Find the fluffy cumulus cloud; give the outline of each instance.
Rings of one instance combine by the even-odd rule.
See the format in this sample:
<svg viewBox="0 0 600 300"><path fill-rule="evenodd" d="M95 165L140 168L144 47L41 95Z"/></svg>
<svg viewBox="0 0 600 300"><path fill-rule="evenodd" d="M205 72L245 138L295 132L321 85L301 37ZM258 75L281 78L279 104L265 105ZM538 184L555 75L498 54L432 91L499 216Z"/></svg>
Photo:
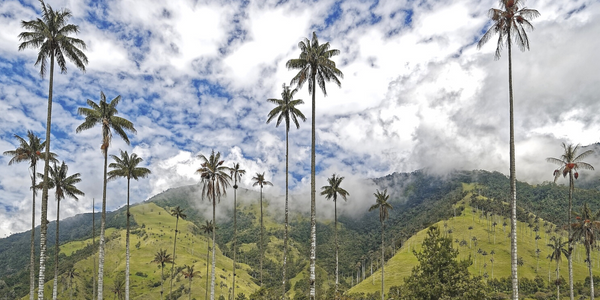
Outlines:
<svg viewBox="0 0 600 300"><path fill-rule="evenodd" d="M66 199L61 206L64 218L91 210L93 198L98 205L102 196L102 172L101 133L98 127L78 133L74 130L84 119L76 113L89 99L98 102L102 91L110 101L120 94L119 115L133 121L138 134L130 134L131 145L114 135L108 153L117 155L119 149L137 153L153 174L132 184L132 203L140 202L169 188L199 182L200 155L219 150L228 165L239 162L248 173L239 185L253 190L251 178L260 171L275 184L267 190L271 199L281 199L285 184L285 133L282 125L266 124L266 115L273 106L265 99L280 97L282 84L288 84L296 72L285 67L286 61L299 55L298 42L316 32L321 42L327 42L341 54L333 58L344 75L341 88L329 82L326 97L318 90L316 97L317 186L322 186L333 172L345 177L351 196L347 203L340 203L340 213L351 214L365 210L372 201L373 186L367 179L398 171L406 173L420 168L442 174L453 169L486 169L508 173L508 56L505 50L500 59L494 60L495 39L477 50L477 42L490 24L487 13L497 0L423 1L235 1L216 0L138 1L91 1L47 0L54 9L67 8L74 14L69 21L80 26L78 37L86 42L89 62L84 73L68 62L66 75L55 71L51 150L68 163L71 172L82 173L79 188L87 194L78 201ZM515 130L518 179L536 182L548 180L553 168L542 158L561 155L560 142L588 144L598 143L600 106L597 51L600 41L594 38L600 30L600 4L592 0L555 1L529 0L526 7L538 9L542 16L532 21L536 29L529 33L531 51L512 51L515 104ZM0 152L16 148L15 135L25 136L27 130L45 136L48 77L40 78L35 49L18 50L21 22L40 16L40 4L32 0L8 0L0 2L0 123ZM28 229L32 210L28 164L8 165L9 157L0 156L0 237ZM290 131L290 186L294 198L292 209L305 212L310 188L311 97L305 84L296 95L307 103L299 107L310 119ZM106 203L111 211L125 204L126 180L110 181ZM321 217L328 217L332 202L322 201ZM57 216L53 200L48 207L50 220ZM275 200L269 209L281 209L281 201ZM600 163L596 155L589 162ZM36 209L39 221L39 200Z"/></svg>

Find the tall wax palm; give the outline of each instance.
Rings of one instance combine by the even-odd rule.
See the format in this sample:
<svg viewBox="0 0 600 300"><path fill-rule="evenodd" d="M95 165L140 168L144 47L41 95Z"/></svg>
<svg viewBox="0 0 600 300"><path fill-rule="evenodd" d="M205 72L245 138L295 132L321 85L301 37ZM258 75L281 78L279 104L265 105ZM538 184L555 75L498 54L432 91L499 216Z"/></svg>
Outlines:
<svg viewBox="0 0 600 300"><path fill-rule="evenodd" d="M129 278L130 270L130 210L129 212L130 204L130 179L138 180L140 178L146 178L151 172L149 169L137 166L144 160L140 157L139 158L135 152L129 155L127 151L120 150L120 157L113 155L110 156L115 162L109 164L109 167L114 169L108 172L108 181L122 177L127 179L127 190L126 219L126 260L125 283L125 300L129 300L130 288L130 282Z"/></svg>
<svg viewBox="0 0 600 300"><path fill-rule="evenodd" d="M311 147L311 223L310 270L309 281L310 291L309 296L311 300L314 300L316 296L315 274L316 258L316 208L315 153L315 143L316 137L315 120L316 104L315 97L317 84L325 96L327 96L325 82L333 81L341 88L341 83L338 77L343 78L343 73L336 67L336 63L331 58L339 54L339 50L330 48L329 42L320 44L314 31L312 35L312 41L307 38L297 44L301 52L297 59L291 59L287 61L286 66L289 69L300 69L291 81L292 85L297 84L298 88L301 88L305 82L308 82L308 89L312 96L312 124Z"/></svg>
<svg viewBox="0 0 600 300"><path fill-rule="evenodd" d="M49 171L48 183L44 180L43 174L36 174L43 180L41 186L45 185L50 189L55 189L55 196L57 203L56 235L55 242L55 255L53 293L53 300L57 300L58 270L59 238L60 203L60 201L68 197L78 200L78 196L84 196L85 194L74 185L81 182L80 175L81 174L77 173L71 175L67 175L68 171L68 167L64 161L58 167L55 161L52 168Z"/></svg>
<svg viewBox="0 0 600 300"><path fill-rule="evenodd" d="M381 282L382 280L381 287L381 296L382 300L384 300L384 264L385 260L384 245L384 221L388 218L389 214L389 210L394 208L387 202L390 196L387 194L387 190L382 191L381 193L378 189L374 195L376 199L376 204L372 205L368 211L379 210L379 218L381 223L382 231L381 236L382 240L381 251L381 267L382 275Z"/></svg>
<svg viewBox="0 0 600 300"><path fill-rule="evenodd" d="M160 295L161 295L160 299L162 300L164 291L164 268L165 264L169 263L173 263L173 260L170 254L167 254L167 250L165 249L160 249L155 255L154 259L152 262L159 264L161 267L161 288Z"/></svg>
<svg viewBox="0 0 600 300"><path fill-rule="evenodd" d="M290 89L290 87L283 84L283 92L281 93L282 99L268 99L266 100L276 105L268 114L267 124L277 117L276 128L280 125L282 121L285 121L286 151L286 186L285 209L285 222L284 239L283 262L283 297L285 298L287 251L288 227L288 181L289 167L288 163L289 157L289 142L288 135L291 121L295 124L297 129L299 129L299 125L298 118L305 122L306 118L300 110L295 106L305 103L300 99L293 100L294 95L297 91L297 89Z"/></svg>
<svg viewBox="0 0 600 300"><path fill-rule="evenodd" d="M335 299L339 298L338 297L338 287L339 283L338 274L338 250L339 250L337 234L337 196L340 196L346 201L349 194L347 191L340 186L342 181L343 181L344 177L339 177L333 174L331 178L328 178L329 185L321 188L322 190L321 195L325 195L326 199L328 200L332 199L334 203L334 222L335 244L335 250L336 270L335 295Z"/></svg>
<svg viewBox="0 0 600 300"><path fill-rule="evenodd" d="M191 300L191 296L192 294L191 290L192 286L192 281L194 277L199 276L200 271L194 271L194 265L190 265L192 266L185 266L185 268L182 272L185 278L189 280L189 290L188 299Z"/></svg>
<svg viewBox="0 0 600 300"><path fill-rule="evenodd" d="M525 8L522 0L499 0L501 9L491 8L488 13L493 25L487 30L478 43L477 47L481 48L493 35L497 34L498 36L495 58L500 59L502 49L506 43L508 48L509 98L509 110L510 126L509 133L510 139L509 143L510 161L510 185L511 189L510 193L512 210L511 217L511 268L513 295L513 300L518 300L517 247L516 190L515 150L514 141L513 89L512 78L512 47L513 41L523 51L529 49L529 41L527 36L526 29L533 30L530 20L540 15L537 10Z"/></svg>
<svg viewBox="0 0 600 300"><path fill-rule="evenodd" d="M38 49L38 54L35 66L40 66L40 74L42 78L46 75L48 60L50 58L49 91L48 95L45 146L45 153L46 157L44 167L44 179L48 176L50 152L51 116L53 89L53 80L55 60L62 74L67 72L66 61L65 57L73 63L79 69L85 72L85 66L88 62L86 55L81 51L87 49L84 41L70 36L79 33L79 26L67 23L72 15L68 8L57 11L53 10L51 6L45 4L43 0L40 1L43 16L34 20L22 21L21 25L26 31L19 33L19 40L23 42L18 47L19 51L29 48ZM43 299L46 249L47 217L48 187L44 186L42 192L41 226L40 231L40 265L38 299ZM34 298L30 294L30 299Z"/></svg>
<svg viewBox="0 0 600 300"><path fill-rule="evenodd" d="M206 292L205 299L208 299L208 290L209 266L209 257L210 249L209 238L213 231L217 229L218 228L213 225L212 221L206 221L206 224L201 226L201 230L206 234L207 234L207 251L206 264L207 268L206 273L206 283L205 290Z"/></svg>
<svg viewBox="0 0 600 300"><path fill-rule="evenodd" d="M72 282L74 278L79 277L79 273L76 272L74 267L75 266L71 265L64 274L65 278L66 277L69 289L70 294L69 295L69 299L72 299L73 297L73 293Z"/></svg>
<svg viewBox="0 0 600 300"><path fill-rule="evenodd" d="M554 260L556 261L556 276L557 296L557 300L560 298L560 287L559 280L560 264L563 255L568 257L569 253L568 249L565 248L568 242L567 241L563 242L561 237L553 236L549 239L552 243L546 245L551 248L551 253L547 256L551 261Z"/></svg>
<svg viewBox="0 0 600 300"><path fill-rule="evenodd" d="M576 222L570 225L574 229L573 236L573 241L582 240L586 250L587 260L590 277L590 288L591 300L594 300L594 284L592 271L591 250L597 247L596 242L598 234L600 231L600 211L594 214L585 202L580 213L574 213L576 216Z"/></svg>
<svg viewBox="0 0 600 300"><path fill-rule="evenodd" d="M561 175L564 177L569 176L569 195L568 224L572 224L572 201L574 190L574 178L577 179L579 175L578 169L594 170L594 167L588 163L581 161L594 152L591 150L587 150L580 154L578 153L580 149L580 145L573 146L572 144L567 145L563 142L562 144L564 151L560 158L546 158L547 162L553 163L559 165L561 168L554 170L554 182L556 182ZM571 300L574 299L573 281L572 262L572 256L571 254L573 250L572 243L572 229L569 225L568 232L568 250L569 256L567 254L569 274L569 283Z"/></svg>
<svg viewBox="0 0 600 300"><path fill-rule="evenodd" d="M133 123L126 119L116 116L119 112L116 108L121 99L121 95L114 98L111 102L107 102L105 94L101 91L99 104L93 101L88 99L87 104L91 107L78 107L78 114L85 116L85 121L76 128L76 132L78 133L84 130L90 129L97 125L101 125L102 135L102 139L101 150L104 157L103 180L103 196L102 203L101 228L99 246L98 292L97 299L103 299L103 286L105 238L106 208L107 172L108 160L107 152L112 138L112 131L116 132L129 146L130 142L125 130L136 133Z"/></svg>
<svg viewBox="0 0 600 300"><path fill-rule="evenodd" d="M27 131L27 140L15 134L14 136L19 142L19 146L14 150L5 151L3 155L12 156L8 164L11 165L14 163L25 162L29 162L29 166L32 171L32 187L36 187L36 169L37 163L40 159L44 159L44 155L42 152L46 143L43 141L31 131ZM30 300L33 300L34 296L35 282L35 219L36 205L35 201L36 197L36 192L34 188L32 199L32 217L31 221L32 225L30 245L30 261L29 265L30 273ZM50 159L56 162L56 154L50 152Z"/></svg>
<svg viewBox="0 0 600 300"><path fill-rule="evenodd" d="M241 169L239 163L234 163L232 168L230 168L230 175L234 182L233 189L234 187L234 226L233 249L233 272L232 295L235 299L235 294L236 264L236 253L237 231L237 195L238 181L241 181L241 177L247 172Z"/></svg>
<svg viewBox="0 0 600 300"><path fill-rule="evenodd" d="M264 173L256 173L256 176L251 179L254 181L253 186L260 186L261 191L260 192L260 244L259 248L260 252L260 285L262 288L262 277L263 265L264 249L264 244L263 240L264 236L263 213L263 186L273 186L273 184L265 179Z"/></svg>
<svg viewBox="0 0 600 300"><path fill-rule="evenodd" d="M173 261L171 270L170 289L170 293L172 293L173 276L175 260L176 258L175 252L176 254L176 241L178 229L178 221L181 217L181 219L187 219L187 215L183 212L185 211L178 206L176 208L172 209L171 208L170 215L176 217L176 225L174 239L174 245L173 250L174 248L173 255Z"/></svg>
<svg viewBox="0 0 600 300"><path fill-rule="evenodd" d="M208 198L212 202L213 210L213 215L212 225L216 227L216 215L215 213L217 201L220 201L221 195L226 195L226 190L230 185L230 181L231 177L228 174L229 168L223 165L224 161L220 159L220 152L215 153L213 149L209 158L202 154L198 156L202 162L201 166L202 167L195 172L200 174L202 179L202 199ZM210 299L214 300L215 294L215 270L216 266L215 261L215 238L216 230L212 230L212 263L211 286L211 295Z"/></svg>

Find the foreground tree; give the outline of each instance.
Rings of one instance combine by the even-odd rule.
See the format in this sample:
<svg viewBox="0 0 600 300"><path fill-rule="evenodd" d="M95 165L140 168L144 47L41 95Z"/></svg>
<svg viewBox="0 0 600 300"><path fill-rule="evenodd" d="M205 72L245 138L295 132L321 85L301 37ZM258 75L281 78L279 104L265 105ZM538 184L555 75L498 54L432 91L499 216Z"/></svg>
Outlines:
<svg viewBox="0 0 600 300"><path fill-rule="evenodd" d="M431 226L427 231L427 235L423 241L421 252L413 251L419 262L417 266L412 269L412 274L404 279L405 283L402 292L402 299L413 300L434 300L441 299L464 300L481 300L490 299L487 293L487 285L482 281L480 276L471 277L467 268L472 264L471 258L459 261L457 259L459 251L452 247L452 239L449 237L444 237L436 226Z"/></svg>
<svg viewBox="0 0 600 300"><path fill-rule="evenodd" d="M561 175L564 177L569 176L569 206L567 220L568 224L572 224L572 202L574 190L574 177L576 180L579 176L578 169L594 170L594 167L588 163L581 161L594 152L592 150L588 150L580 154L579 153L579 145L574 146L571 144L567 145L564 143L562 144L564 151L560 158L546 158L547 162L553 163L559 165L560 167L554 171L554 182L556 182ZM570 294L571 300L574 300L573 280L572 255L573 248L572 243L573 239L571 226L568 227L568 253L567 257L568 261Z"/></svg>
<svg viewBox="0 0 600 300"><path fill-rule="evenodd" d="M185 266L185 268L182 272L185 278L189 280L189 289L188 300L191 300L192 290L192 281L194 277L199 276L200 271L194 271L194 265L190 265L192 266Z"/></svg>
<svg viewBox="0 0 600 300"><path fill-rule="evenodd" d="M289 189L288 185L289 167L289 141L288 136L291 122L296 125L296 128L299 129L299 125L298 118L305 122L306 118L300 110L296 108L296 106L304 103L302 99L292 100L297 90L295 89L290 89L290 87L283 84L282 99L268 99L266 100L276 105L268 114L267 124L277 117L276 126L277 128L283 120L285 123L286 153L286 186L285 209L285 216L283 260L283 278L282 282L283 290L283 299L285 299L286 287L287 252L288 232L288 195Z"/></svg>
<svg viewBox="0 0 600 300"><path fill-rule="evenodd" d="M164 268L165 264L170 263L174 263L170 254L167 254L166 249L160 249L155 255L154 260L151 262L159 264L161 267L161 289L160 293L161 297L160 298L161 300L163 299L164 287Z"/></svg>
<svg viewBox="0 0 600 300"><path fill-rule="evenodd" d="M39 137L35 135L32 131L27 131L27 140L15 134L14 136L19 142L19 146L14 150L5 151L3 154L11 157L8 165L21 162L29 162L29 166L32 172L31 178L32 180L32 187L36 187L36 167L39 160L44 158L44 154L41 153L45 147L45 142L41 141ZM36 192L34 188L32 195L32 217L31 222L32 224L30 246L30 260L29 264L30 278L30 300L33 300L34 296L35 282L35 232ZM56 154L50 152L50 160L56 161Z"/></svg>
<svg viewBox="0 0 600 300"><path fill-rule="evenodd" d="M61 165L57 166L55 162L49 172L48 182L45 182L43 174L37 174L42 180L42 186L44 185L48 186L48 189L55 189L55 198L57 202L56 236L55 239L55 254L54 273L53 292L52 296L53 300L57 300L58 282L58 268L59 262L58 258L59 250L60 201L68 197L78 200L78 196L84 196L85 194L74 186L81 181L79 172L69 176L67 175L68 171L68 167L63 160Z"/></svg>
<svg viewBox="0 0 600 300"><path fill-rule="evenodd" d="M90 129L99 124L101 125L102 135L102 139L101 150L104 157L103 180L103 192L99 249L98 289L98 299L103 299L103 283L105 251L105 234L106 212L106 196L107 182L108 150L112 137L112 131L116 132L129 146L130 142L125 130L136 133L134 126L129 120L115 116L119 113L116 108L122 97L118 96L108 103L106 101L106 97L102 91L99 103L96 103L88 99L86 103L90 106L89 108L83 107L78 107L78 114L85 116L85 121L76 128L76 132L78 133L84 130Z"/></svg>
<svg viewBox="0 0 600 300"><path fill-rule="evenodd" d="M236 259L237 227L237 192L238 184L237 186L238 181L241 181L241 177L247 172L241 169L239 163L234 163L232 168L230 168L230 175L234 182L233 188L234 190L234 226L233 249L233 269L232 296L235 297L235 290L236 268Z"/></svg>
<svg viewBox="0 0 600 300"><path fill-rule="evenodd" d="M340 196L346 201L349 194L347 191L340 186L342 181L343 181L344 177L338 177L334 173L331 178L328 178L328 186L323 186L322 188L321 195L325 195L327 200L333 200L334 204L334 228L335 250L335 260L336 264L335 275L335 289L334 294L335 299L338 299L338 293L339 279L338 275L339 271L338 264L339 261L338 256L339 247L338 243L337 228L337 196Z"/></svg>
<svg viewBox="0 0 600 300"><path fill-rule="evenodd" d="M114 170L108 171L108 181L122 177L127 179L127 193L126 216L126 260L125 283L125 300L129 300L130 288L129 273L130 275L130 217L131 215L129 210L130 206L130 179L138 180L140 178L146 178L151 172L149 169L137 166L144 160L133 152L130 156L127 152L120 150L120 157L113 155L110 157L115 161L108 166Z"/></svg>
<svg viewBox="0 0 600 300"><path fill-rule="evenodd" d="M72 15L68 8L57 11L53 10L51 6L45 4L43 0L40 0L42 11L42 17L34 20L20 22L25 31L19 34L19 40L23 42L18 47L19 51L29 48L38 49L38 54L35 66L40 66L40 74L43 79L45 75L49 58L50 60L49 89L47 107L44 178L48 177L50 150L52 100L53 92L53 79L55 59L62 74L67 72L65 57L73 63L79 69L85 72L85 66L88 62L86 55L81 51L86 49L86 43L82 40L70 36L79 33L79 26L67 23ZM48 186L44 186L42 192L42 201L40 235L40 263L38 299L43 299L46 250L47 218ZM30 299L33 299L33 290L30 286Z"/></svg>
<svg viewBox="0 0 600 300"><path fill-rule="evenodd" d="M172 209L171 208L170 215L176 217L176 226L174 235L173 260L171 271L170 286L170 294L172 293L173 281L174 273L173 275L174 270L174 266L176 257L175 252L176 254L176 241L178 229L178 221L181 217L181 219L187 219L187 215L183 212L185 211L178 206L176 208Z"/></svg>
<svg viewBox="0 0 600 300"><path fill-rule="evenodd" d="M576 222L570 225L573 229L573 241L582 241L586 251L590 280L590 292L591 300L594 300L594 281L592 271L591 251L598 246L596 244L597 237L600 231L600 211L594 214L585 202L580 213L574 213L576 216Z"/></svg>
<svg viewBox="0 0 600 300"><path fill-rule="evenodd" d="M509 128L510 175L511 223L511 268L513 295L513 300L518 300L517 247L516 187L515 149L514 142L514 127L512 69L512 46L513 40L522 51L529 49L529 41L527 36L526 29L533 30L530 20L539 16L539 12L534 9L523 8L523 0L499 0L500 9L492 8L489 10L488 15L492 21L492 25L482 37L478 43L477 47L481 48L492 36L497 34L498 38L495 56L496 60L500 58L502 49L506 43L508 48L509 102L510 130Z"/></svg>
<svg viewBox="0 0 600 300"><path fill-rule="evenodd" d="M202 184L202 199L208 198L212 203L213 211L213 218L212 223L215 229L216 227L216 204L218 200L220 202L221 195L226 195L226 190L229 186L231 177L227 173L229 172L229 168L223 165L224 161L220 159L220 151L215 154L214 149L208 158L202 154L198 156L202 162L201 166L202 167L195 172L201 174ZM215 270L216 266L215 261L215 230L212 231L212 263L211 286L211 294L210 299L214 300L215 294Z"/></svg>
<svg viewBox="0 0 600 300"><path fill-rule="evenodd" d="M384 300L384 269L385 257L384 230L384 221L390 216L388 211L394 208L388 203L389 195L387 195L387 190L384 190L382 194L378 189L374 195L376 199L376 204L372 205L368 211L379 210L379 219L381 223L381 242L382 240L381 249L381 267L382 279L381 288L381 296L382 300Z"/></svg>
<svg viewBox="0 0 600 300"><path fill-rule="evenodd" d="M298 88L301 88L305 82L308 82L308 89L312 96L312 119L311 152L311 229L310 264L309 285L310 289L309 296L310 300L314 300L316 296L315 268L316 264L316 206L315 155L316 125L315 121L316 115L316 104L315 97L317 84L325 96L327 96L325 82L333 81L341 88L341 83L338 77L343 78L343 73L336 66L335 62L330 59L341 52L336 49L330 49L329 43L320 44L314 31L312 35L312 41L307 38L297 44L301 51L298 59L290 59L286 64L287 69L300 69L291 81L291 85L297 84Z"/></svg>
<svg viewBox="0 0 600 300"><path fill-rule="evenodd" d="M560 299L560 274L559 276L560 270L560 263L562 259L563 254L568 257L569 253L568 249L565 248L568 242L567 241L563 242L561 237L552 236L549 241L553 242L546 245L551 248L551 253L547 256L552 262L552 260L556 261L556 276L557 296L557 300Z"/></svg>
<svg viewBox="0 0 600 300"><path fill-rule="evenodd" d="M260 186L261 191L260 192L260 233L260 243L259 247L260 255L260 285L262 288L262 276L263 266L264 248L264 244L263 240L264 236L263 213L263 188L266 184L266 186L272 186L273 184L265 179L264 173L256 173L256 176L251 179L254 181L253 186Z"/></svg>
<svg viewBox="0 0 600 300"><path fill-rule="evenodd" d="M210 247L209 240L210 236L213 232L213 231L217 229L213 224L212 221L206 221L206 224L201 226L201 230L207 235L207 251L206 264L207 268L206 273L206 283L205 290L206 292L205 299L208 299L208 290L209 268L209 264L210 258L209 260Z"/></svg>

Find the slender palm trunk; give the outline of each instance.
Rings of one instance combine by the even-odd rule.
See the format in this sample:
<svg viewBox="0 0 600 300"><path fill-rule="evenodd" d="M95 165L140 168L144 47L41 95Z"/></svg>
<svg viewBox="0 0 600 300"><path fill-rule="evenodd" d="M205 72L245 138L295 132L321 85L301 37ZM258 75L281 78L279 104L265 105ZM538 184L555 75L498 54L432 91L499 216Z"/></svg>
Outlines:
<svg viewBox="0 0 600 300"><path fill-rule="evenodd" d="M262 278L263 266L263 257L264 253L263 249L264 245L263 240L263 234L264 236L263 230L264 226L263 225L263 214L262 193L262 185L261 183L260 203L260 244L259 248L260 254L260 287L262 287L263 277Z"/></svg>
<svg viewBox="0 0 600 300"><path fill-rule="evenodd" d="M161 266L161 285L160 298L161 300L163 299L164 287L164 263L162 263Z"/></svg>
<svg viewBox="0 0 600 300"><path fill-rule="evenodd" d="M57 299L57 295L58 275L58 265L59 243L59 221L60 205L60 201L61 200L57 199L57 214L56 227L55 248L55 264L54 273L53 292L52 299L55 300Z"/></svg>
<svg viewBox="0 0 600 300"><path fill-rule="evenodd" d="M237 175L235 175L234 182L234 227L233 248L233 273L232 292L232 296L234 300L235 298L235 289L236 267L236 253L237 231L237 205L236 201L237 195Z"/></svg>
<svg viewBox="0 0 600 300"><path fill-rule="evenodd" d="M102 211L101 216L101 227L99 247L99 257L98 280L98 295L97 299L102 300L103 298L103 280L104 270L105 248L105 234L106 212L106 200L107 178L107 156L108 146L103 150L104 156L103 189Z"/></svg>
<svg viewBox="0 0 600 300"><path fill-rule="evenodd" d="M208 300L208 290L209 276L209 265L210 259L209 257L210 249L208 237L207 238L207 250L206 265L207 267L206 272L206 276L205 295L205 300Z"/></svg>
<svg viewBox="0 0 600 300"><path fill-rule="evenodd" d="M70 292L69 299L72 300L73 291L72 286L72 278L69 278L69 290Z"/></svg>
<svg viewBox="0 0 600 300"><path fill-rule="evenodd" d="M510 185L510 194L512 207L511 220L511 272L512 278L513 300L519 300L519 295L518 290L519 286L518 279L517 260L518 256L517 249L517 224L516 207L517 205L516 190L515 149L514 142L514 112L512 78L512 74L511 35L509 30L508 32L507 40L508 48L509 78L509 104L510 126Z"/></svg>
<svg viewBox="0 0 600 300"><path fill-rule="evenodd" d="M381 281L381 299L384 300L385 296L384 295L384 264L385 260L384 253L384 222L381 222L382 230L381 236L382 240L381 259L381 271L382 276Z"/></svg>
<svg viewBox="0 0 600 300"><path fill-rule="evenodd" d="M126 254L125 289L125 300L129 300L130 288L130 283L129 279L130 273L130 210L129 212L130 204L130 178L128 175L127 180L127 206L126 211L127 209L126 224Z"/></svg>
<svg viewBox="0 0 600 300"><path fill-rule="evenodd" d="M188 300L191 300L192 290L191 291L192 285L192 277L190 277L189 282L189 291Z"/></svg>
<svg viewBox="0 0 600 300"><path fill-rule="evenodd" d="M335 299L338 299L338 291L339 281L338 274L339 270L338 265L339 260L338 253L339 246L338 245L337 224L337 200L334 195L334 229L335 249L335 260L336 264L335 275Z"/></svg>
<svg viewBox="0 0 600 300"><path fill-rule="evenodd" d="M34 189L33 193L32 208L32 228L31 232L30 255L30 290L29 295L30 295L29 299L32 300L34 299L35 279L35 214L36 208L35 203L36 193ZM34 163L32 167L33 171L32 180L32 186L35 187L36 185L36 175L37 177L36 168L36 163Z"/></svg>
<svg viewBox="0 0 600 300"><path fill-rule="evenodd" d="M588 263L589 272L590 280L590 292L591 300L594 300L594 285L592 269L592 264L590 254L591 250L590 248L591 246L590 245L586 245L586 251Z"/></svg>
<svg viewBox="0 0 600 300"><path fill-rule="evenodd" d="M48 192L48 176L50 152L51 115L52 109L53 78L54 64L54 52L51 51L50 73L48 102L46 130L46 147L45 152L44 175L41 210L40 247L40 267L38 279L38 300L44 300L45 264L47 246L46 242L47 226L48 223L47 218Z"/></svg>
<svg viewBox="0 0 600 300"><path fill-rule="evenodd" d="M572 172L573 171L569 171L569 199L568 222L568 257L567 255L568 260L569 282L570 296L570 300L574 300L573 277L572 255L573 251L572 244L572 230L571 226L572 222L572 201L574 188L574 184Z"/></svg>
<svg viewBox="0 0 600 300"><path fill-rule="evenodd" d="M173 281L173 276L175 260L176 246L176 240L178 229L178 222L179 216L177 216L176 223L175 233L174 240L174 246L173 257L173 261L171 270L170 281L170 294L172 293Z"/></svg>
<svg viewBox="0 0 600 300"><path fill-rule="evenodd" d="M213 229L212 233L213 237L212 244L212 263L211 284L211 293L210 300L214 300L215 294L215 272L216 266L215 259L215 255L216 247L215 249L216 231L216 198L214 178L212 179L213 189Z"/></svg>
<svg viewBox="0 0 600 300"><path fill-rule="evenodd" d="M315 120L316 112L315 107L316 103L315 99L316 83L315 76L316 78L316 69L312 68L313 71L311 75L312 85L312 122L311 145L311 214L310 259L310 265L309 284L310 288L309 295L309 300L316 300L316 280L315 276L316 258L316 206L315 197L316 199L315 190L316 186L315 177L315 143L316 139L315 135Z"/></svg>
<svg viewBox="0 0 600 300"><path fill-rule="evenodd" d="M92 286L93 284L92 295L92 300L97 299L95 298L96 286L96 254L97 253L93 252L93 272L92 277L93 275L93 279ZM93 203L92 224L92 230L93 242L92 246L94 250L95 247L95 202L93 197Z"/></svg>
<svg viewBox="0 0 600 300"><path fill-rule="evenodd" d="M560 298L560 292L559 275L559 261L557 260L556 277L557 293L557 300L561 299Z"/></svg>
<svg viewBox="0 0 600 300"><path fill-rule="evenodd" d="M287 250L288 228L288 181L289 173L288 164L289 150L288 127L286 122L286 187L285 210L285 221L284 238L283 261L283 280L282 299L285 300L286 288L286 278Z"/></svg>

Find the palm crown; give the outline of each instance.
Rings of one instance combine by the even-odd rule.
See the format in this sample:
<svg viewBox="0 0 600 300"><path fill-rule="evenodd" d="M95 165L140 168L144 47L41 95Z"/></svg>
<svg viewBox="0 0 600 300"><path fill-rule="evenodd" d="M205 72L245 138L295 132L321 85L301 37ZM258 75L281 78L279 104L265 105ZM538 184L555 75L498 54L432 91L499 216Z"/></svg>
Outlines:
<svg viewBox="0 0 600 300"><path fill-rule="evenodd" d="M547 158L548 162L560 165L560 168L554 171L555 183L562 173L563 177L564 177L572 171L575 171L575 180L578 176L577 170L580 169L594 170L593 166L588 163L581 161L586 157L592 154L594 150L588 150L580 154L578 152L580 145L573 146L572 144L567 145L563 143L564 152L560 158Z"/></svg>
<svg viewBox="0 0 600 300"><path fill-rule="evenodd" d="M382 192L381 193L378 189L374 195L376 198L376 204L372 205L369 209L369 211L373 211L374 210L379 209L379 214L380 222L383 222L388 218L389 214L389 210L393 209L393 207L386 201L389 199L389 195L387 195L387 189Z"/></svg>
<svg viewBox="0 0 600 300"><path fill-rule="evenodd" d="M8 164L11 165L14 163L18 163L28 161L30 162L30 168L37 164L37 162L45 157L45 153L43 153L44 147L45 149L46 141L42 142L40 138L31 131L27 131L27 140L16 134L14 136L19 142L19 146L15 150L11 150L3 152L3 154L8 156L12 156ZM50 161L56 161L57 154L50 152Z"/></svg>
<svg viewBox="0 0 600 300"><path fill-rule="evenodd" d="M595 248L596 246L596 239L597 235L600 230L600 210L595 214L593 214L587 203L584 203L581 213L573 212L576 218L576 222L570 225L573 229L573 240L583 240L586 247Z"/></svg>
<svg viewBox="0 0 600 300"><path fill-rule="evenodd" d="M54 161L53 167L48 170L50 174L48 184L48 189L55 189L56 200L59 201L68 197L78 200L78 196L84 196L85 194L74 185L81 182L80 173L76 173L69 176L67 175L68 171L68 167L64 161L63 161L59 167ZM38 178L43 180L44 178L43 174L38 173ZM39 184L38 188L42 188L43 182Z"/></svg>
<svg viewBox="0 0 600 300"><path fill-rule="evenodd" d="M19 38L22 42L19 46L18 50L23 50L27 48L39 49L38 56L35 65L40 67L40 74L43 78L46 72L48 58L54 56L62 74L67 72L65 57L74 63L80 70L85 71L85 66L88 62L86 55L81 51L86 49L85 41L68 36L79 33L79 27L75 25L67 23L72 14L68 9L63 9L59 11L54 11L50 5L47 5L41 0L40 1L42 8L42 19L38 18L34 20L21 22L23 28L30 31L23 32L19 34Z"/></svg>
<svg viewBox="0 0 600 300"><path fill-rule="evenodd" d="M236 189L238 188L237 183L239 181L241 181L241 178L244 174L245 176L246 171L241 169L239 163L234 163L232 168L230 168L230 178L234 180L234 184L233 188Z"/></svg>
<svg viewBox="0 0 600 300"><path fill-rule="evenodd" d="M335 203L337 199L337 195L340 195L346 201L349 194L346 190L340 187L342 181L343 181L344 177L340 177L333 173L332 177L327 179L329 184L329 186L323 186L322 189L321 195L325 195L327 200L333 199Z"/></svg>
<svg viewBox="0 0 600 300"><path fill-rule="evenodd" d="M221 195L226 195L226 188L230 186L230 181L231 177L227 173L230 169L223 165L224 161L220 159L220 151L215 154L214 149L208 158L201 153L198 157L202 160L201 168L195 172L200 174L203 183L202 194L202 198L208 198L213 201L220 200ZM217 199L213 199L213 194L214 196ZM208 184L212 182L213 184Z"/></svg>
<svg viewBox="0 0 600 300"><path fill-rule="evenodd" d="M502 9L491 8L488 12L488 16L492 20L493 24L482 37L478 43L477 47L481 48L494 34L498 34L497 48L495 54L496 59L500 58L503 46L507 43L512 43L509 38L514 39L516 43L522 51L529 49L529 42L526 29L533 30L533 25L528 21L541 15L537 10L521 7L523 0L499 0L499 4Z"/></svg>
<svg viewBox="0 0 600 300"><path fill-rule="evenodd" d="M146 178L151 172L149 169L137 166L144 160L140 157L139 158L135 152L129 155L127 151L120 150L120 157L115 155L111 155L111 156L115 162L109 164L109 167L114 169L108 172L108 180L113 180L120 177L137 180L140 178Z"/></svg>
<svg viewBox="0 0 600 300"><path fill-rule="evenodd" d="M265 186L273 186L273 184L265 179L264 175L264 171L261 175L261 173L256 173L256 176L251 179L254 181L253 186L259 186L262 188Z"/></svg>
<svg viewBox="0 0 600 300"><path fill-rule="evenodd" d="M271 110L268 115L267 124L271 122L273 119L277 118L276 127L280 125L282 121L285 121L286 129L289 133L290 125L290 120L295 124L298 129L300 127L298 120L306 121L306 118L300 110L296 108L296 105L304 104L303 100L299 99L293 100L294 96L298 89L290 89L290 86L283 84L283 90L281 94L282 99L267 99L267 101L272 103L277 106Z"/></svg>

